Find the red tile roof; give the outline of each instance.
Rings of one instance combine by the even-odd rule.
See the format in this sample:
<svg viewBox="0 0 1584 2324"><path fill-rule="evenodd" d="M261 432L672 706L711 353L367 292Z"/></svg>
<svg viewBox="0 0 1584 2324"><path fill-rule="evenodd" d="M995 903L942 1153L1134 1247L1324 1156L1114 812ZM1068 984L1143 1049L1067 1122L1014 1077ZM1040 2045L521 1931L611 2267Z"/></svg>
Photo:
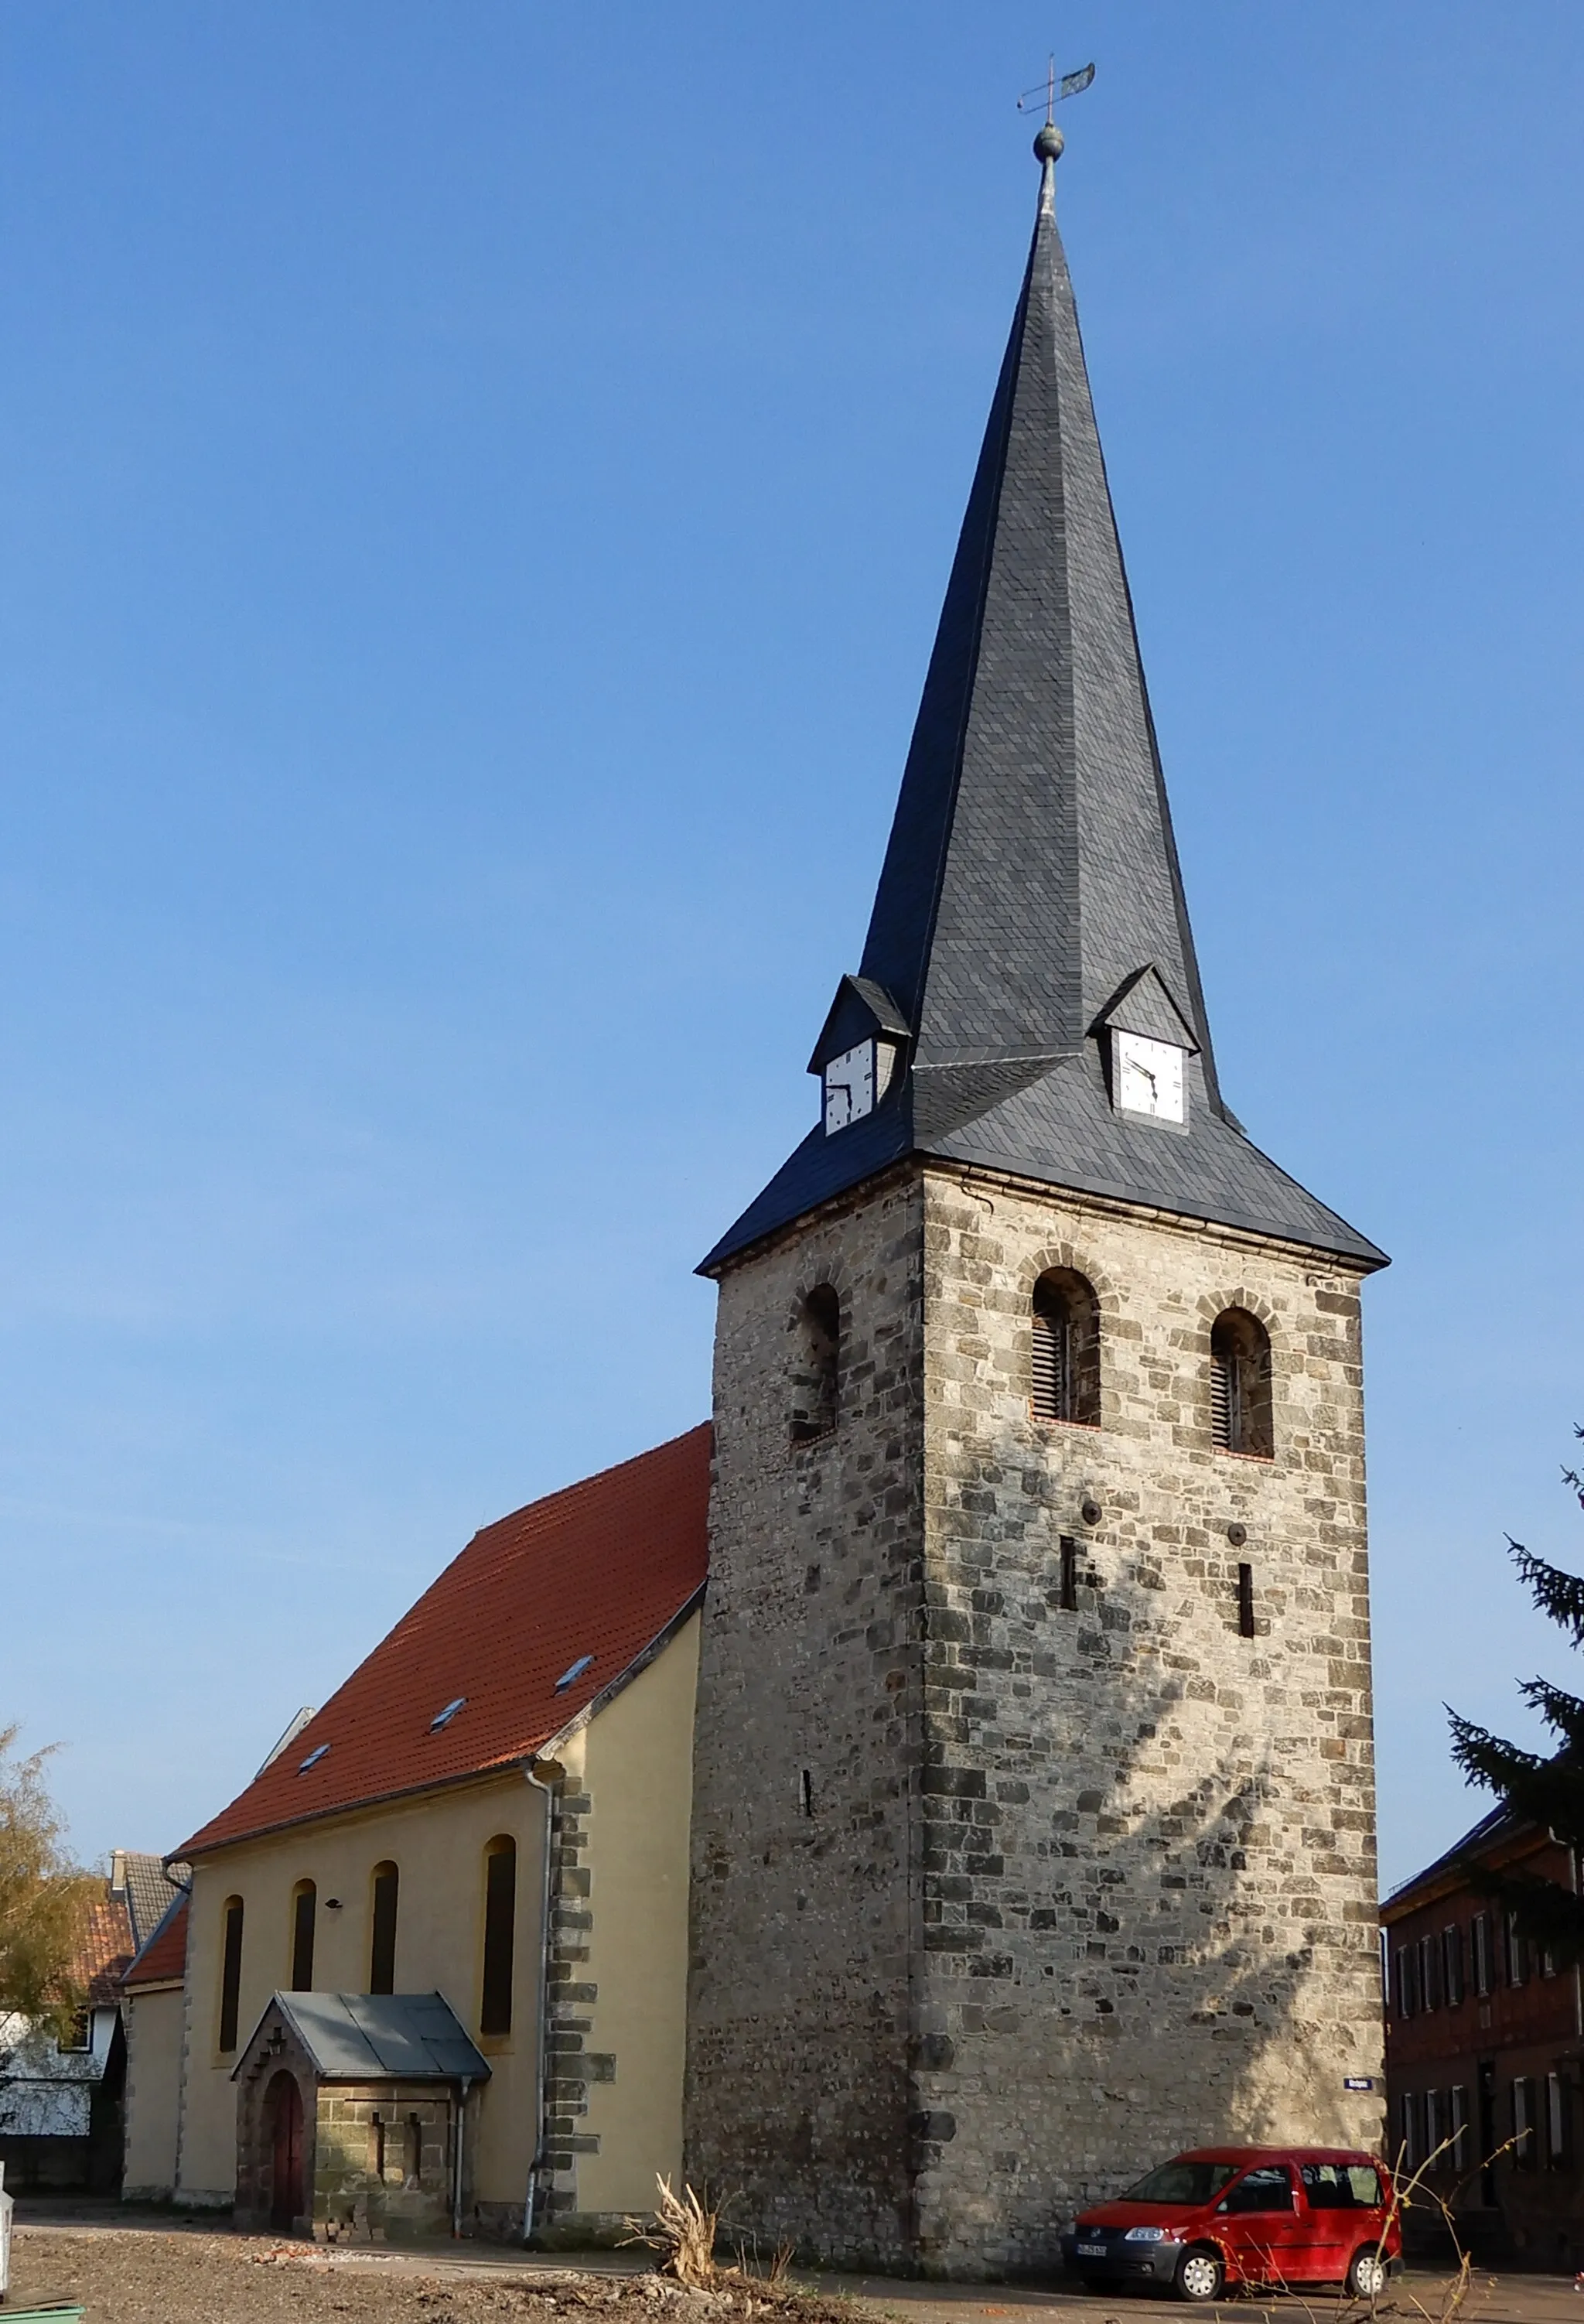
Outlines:
<svg viewBox="0 0 1584 2324"><path fill-rule="evenodd" d="M189 1899L184 1896L174 1904L122 1978L123 1990L160 1983L184 1979Z"/></svg>
<svg viewBox="0 0 1584 2324"><path fill-rule="evenodd" d="M276 1760L178 1852L188 1858L306 1820L509 1765L541 1749L621 1677L689 1603L705 1580L712 1429L706 1423L677 1439L532 1505L483 1529ZM437 1730L435 1718L459 1698L462 1707Z"/></svg>
<svg viewBox="0 0 1584 2324"><path fill-rule="evenodd" d="M123 1972L130 1962L134 1950L131 1920L123 1898L108 1896L88 1904L83 1932L74 1964L75 1978L87 1991L89 2007L115 2006Z"/></svg>

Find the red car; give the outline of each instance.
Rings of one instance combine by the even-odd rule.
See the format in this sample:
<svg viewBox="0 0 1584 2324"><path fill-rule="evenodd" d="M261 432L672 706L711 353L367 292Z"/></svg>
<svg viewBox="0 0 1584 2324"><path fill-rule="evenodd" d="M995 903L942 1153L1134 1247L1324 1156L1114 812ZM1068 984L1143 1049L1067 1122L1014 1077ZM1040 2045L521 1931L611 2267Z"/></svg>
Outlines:
<svg viewBox="0 0 1584 2324"><path fill-rule="evenodd" d="M1340 2283L1354 2297L1371 2298L1401 2263L1401 2237L1389 2175L1377 2159L1361 2152L1321 2148L1213 2147L1190 2151L1153 2170L1121 2199L1084 2210L1061 2240L1065 2265L1091 2290L1157 2287L1194 2303L1213 2301L1233 2287Z"/></svg>

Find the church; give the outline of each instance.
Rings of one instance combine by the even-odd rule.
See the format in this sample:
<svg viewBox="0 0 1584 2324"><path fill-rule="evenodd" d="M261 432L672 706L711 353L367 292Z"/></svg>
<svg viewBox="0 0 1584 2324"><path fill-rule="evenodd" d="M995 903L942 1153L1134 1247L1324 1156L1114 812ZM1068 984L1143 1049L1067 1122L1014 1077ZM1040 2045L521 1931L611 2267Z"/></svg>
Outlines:
<svg viewBox="0 0 1584 2324"><path fill-rule="evenodd" d="M1359 1288L1385 1255L1255 1147L1222 1096L1054 200L1061 132L1045 127L1034 235L945 596L864 946L813 1041L816 1124L701 1263L719 1288L711 1424L488 1527L244 1792L179 1849L191 1887L130 1974L129 2125L140 2188L326 2237L480 2231L566 2245L607 2239L652 2201L657 2172L729 2196L735 2230L835 2264L968 2278L1051 2269L1063 2220L1180 2146L1219 2140L1377 2144L1383 2126Z"/></svg>

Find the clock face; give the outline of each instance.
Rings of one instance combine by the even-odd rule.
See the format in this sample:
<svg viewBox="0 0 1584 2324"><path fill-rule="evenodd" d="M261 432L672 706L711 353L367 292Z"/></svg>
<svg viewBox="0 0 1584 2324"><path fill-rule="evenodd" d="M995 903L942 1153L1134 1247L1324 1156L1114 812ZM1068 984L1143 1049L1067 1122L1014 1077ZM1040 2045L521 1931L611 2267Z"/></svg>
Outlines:
<svg viewBox="0 0 1584 2324"><path fill-rule="evenodd" d="M824 1070L824 1127L827 1136L872 1111L875 1099L874 1043L867 1040L825 1064Z"/></svg>
<svg viewBox="0 0 1584 2324"><path fill-rule="evenodd" d="M1120 1110L1172 1123L1183 1123L1185 1117L1184 1050L1176 1046L1119 1030L1114 1034L1114 1081L1116 1102Z"/></svg>

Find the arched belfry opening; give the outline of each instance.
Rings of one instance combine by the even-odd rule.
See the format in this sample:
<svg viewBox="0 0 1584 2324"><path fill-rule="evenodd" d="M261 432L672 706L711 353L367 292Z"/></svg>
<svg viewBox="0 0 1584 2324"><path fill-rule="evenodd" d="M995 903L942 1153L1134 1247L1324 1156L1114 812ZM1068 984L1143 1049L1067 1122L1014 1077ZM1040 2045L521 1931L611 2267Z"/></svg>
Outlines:
<svg viewBox="0 0 1584 2324"><path fill-rule="evenodd" d="M1073 1269L1054 1268L1043 1273L1035 1286L1031 1304L1031 1410L1036 1419L1093 1426L1101 1422L1101 1373L1098 1301L1091 1285Z"/></svg>
<svg viewBox="0 0 1584 2324"><path fill-rule="evenodd" d="M1268 1460L1274 1453L1270 1337L1263 1323L1248 1310L1235 1306L1223 1312L1213 1324L1211 1336L1211 1407L1212 1444L1219 1450Z"/></svg>
<svg viewBox="0 0 1584 2324"><path fill-rule="evenodd" d="M809 1290L800 1304L796 1322L796 1347L793 1368L790 1432L794 1443L812 1442L834 1431L839 1413L841 1331L841 1309L838 1293L830 1284L821 1284Z"/></svg>

